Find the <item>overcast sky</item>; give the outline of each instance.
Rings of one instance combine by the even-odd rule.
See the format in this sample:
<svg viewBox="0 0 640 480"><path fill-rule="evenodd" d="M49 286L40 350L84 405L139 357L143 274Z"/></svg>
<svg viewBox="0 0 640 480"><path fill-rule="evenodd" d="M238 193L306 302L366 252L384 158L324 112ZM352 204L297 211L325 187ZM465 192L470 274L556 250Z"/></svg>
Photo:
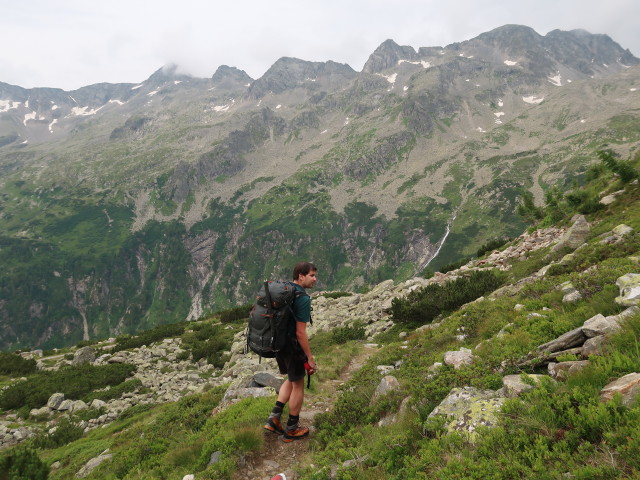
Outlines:
<svg viewBox="0 0 640 480"><path fill-rule="evenodd" d="M164 64L179 64L181 72L209 78L221 64L234 66L245 71L254 79L259 78L279 57L288 56L310 61L334 61L348 64L359 72L370 54L387 38L414 47L443 46L468 39L505 24L528 25L543 35L554 29L568 30L582 28L592 33L607 34L635 55L640 57L640 0L454 0L268 0L153 0L116 0L102 1L80 0L0 0L0 81L24 87L55 87L71 90L98 82L135 83L143 81Z"/></svg>

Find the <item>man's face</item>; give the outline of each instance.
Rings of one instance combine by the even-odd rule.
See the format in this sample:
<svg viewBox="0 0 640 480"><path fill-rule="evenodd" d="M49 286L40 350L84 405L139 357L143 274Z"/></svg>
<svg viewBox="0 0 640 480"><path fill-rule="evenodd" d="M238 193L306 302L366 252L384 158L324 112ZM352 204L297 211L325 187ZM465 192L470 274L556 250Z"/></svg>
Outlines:
<svg viewBox="0 0 640 480"><path fill-rule="evenodd" d="M303 275L301 274L299 275L297 283L304 288L312 288L315 284L317 279L316 274L317 273L315 270L311 270L307 275Z"/></svg>

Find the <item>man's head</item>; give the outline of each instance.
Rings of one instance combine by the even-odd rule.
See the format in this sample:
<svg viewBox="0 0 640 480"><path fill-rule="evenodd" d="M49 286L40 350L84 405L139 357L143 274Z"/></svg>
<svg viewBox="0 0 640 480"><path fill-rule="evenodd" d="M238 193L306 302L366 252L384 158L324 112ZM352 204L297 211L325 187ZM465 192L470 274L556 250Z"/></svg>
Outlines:
<svg viewBox="0 0 640 480"><path fill-rule="evenodd" d="M309 262L300 262L295 265L293 272L293 278L294 282L298 284L304 288L311 288L315 285L316 281L316 274L317 270L314 264Z"/></svg>

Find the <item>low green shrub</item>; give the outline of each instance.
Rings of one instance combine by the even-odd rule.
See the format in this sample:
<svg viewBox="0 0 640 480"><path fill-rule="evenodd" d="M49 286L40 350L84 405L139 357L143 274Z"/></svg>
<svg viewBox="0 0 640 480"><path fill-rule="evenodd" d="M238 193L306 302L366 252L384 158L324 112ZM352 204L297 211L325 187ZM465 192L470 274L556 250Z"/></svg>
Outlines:
<svg viewBox="0 0 640 480"><path fill-rule="evenodd" d="M114 399L120 398L123 393L132 392L141 387L143 382L139 379L135 378L123 382L106 390L94 391L84 396L82 400L89 404L95 399L106 401Z"/></svg>
<svg viewBox="0 0 640 480"><path fill-rule="evenodd" d="M140 347L144 345L148 345L166 338L173 338L178 337L183 334L188 324L187 322L179 322L179 323L163 325L159 326L147 331L142 332L135 336L124 336L116 338L116 344L112 350L113 353L123 350L126 350Z"/></svg>
<svg viewBox="0 0 640 480"><path fill-rule="evenodd" d="M30 374L36 371L36 361L33 359L26 359L17 354L0 352L0 374L4 375L19 376Z"/></svg>
<svg viewBox="0 0 640 480"><path fill-rule="evenodd" d="M485 254L492 251L500 248L513 239L506 237L501 237L499 238L495 238L488 241L479 248L476 253L477 257L481 257Z"/></svg>
<svg viewBox="0 0 640 480"><path fill-rule="evenodd" d="M0 408L11 409L24 407L33 408L38 408L44 405L52 394L58 392L64 393L66 398L73 399L81 399L91 391L96 389L120 384L137 368L130 364L113 364L97 366L85 364L76 366L68 366L55 371L44 371L38 372L28 377L26 381L21 381L11 385L0 393Z"/></svg>
<svg viewBox="0 0 640 480"><path fill-rule="evenodd" d="M251 309L253 305L251 304L246 304L244 305L225 310L217 313L219 315L221 323L231 323L242 320L247 320Z"/></svg>
<svg viewBox="0 0 640 480"><path fill-rule="evenodd" d="M50 449L59 447L70 443L82 437L83 433L83 428L65 418L64 417L54 428L52 432L44 432L34 438L33 442L33 446L40 449Z"/></svg>
<svg viewBox="0 0 640 480"><path fill-rule="evenodd" d="M351 325L353 326L338 327L334 328L331 332L333 342L336 344L343 344L348 341L355 340L362 340L366 338L365 330L362 325Z"/></svg>
<svg viewBox="0 0 640 480"><path fill-rule="evenodd" d="M49 473L49 467L40 459L35 451L31 448L21 446L12 449L0 456L0 479L5 480L47 480Z"/></svg>
<svg viewBox="0 0 640 480"><path fill-rule="evenodd" d="M465 257L453 262L447 264L440 267L438 270L441 273L446 273L455 270L468 263L470 259L470 257Z"/></svg>
<svg viewBox="0 0 640 480"><path fill-rule="evenodd" d="M341 291L337 291L335 292L325 292L320 295L324 297L331 299L335 299L344 297L351 296L354 294L350 292Z"/></svg>
<svg viewBox="0 0 640 480"><path fill-rule="evenodd" d="M426 324L434 320L438 315L449 312L498 288L503 283L503 275L492 270L487 271L474 271L470 275L447 282L442 285L432 284L409 293L405 298L395 298L392 302L392 317L396 322L418 324Z"/></svg>

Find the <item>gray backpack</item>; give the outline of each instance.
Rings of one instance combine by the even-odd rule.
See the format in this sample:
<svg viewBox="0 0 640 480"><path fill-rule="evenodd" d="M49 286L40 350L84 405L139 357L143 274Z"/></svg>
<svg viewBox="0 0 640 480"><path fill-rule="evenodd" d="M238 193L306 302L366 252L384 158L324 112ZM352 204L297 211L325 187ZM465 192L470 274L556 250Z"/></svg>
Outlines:
<svg viewBox="0 0 640 480"><path fill-rule="evenodd" d="M307 294L297 289L294 283L289 281L265 281L250 312L247 333L247 348L264 358L274 358L276 354L292 343L292 332L295 332L293 305L296 298Z"/></svg>

